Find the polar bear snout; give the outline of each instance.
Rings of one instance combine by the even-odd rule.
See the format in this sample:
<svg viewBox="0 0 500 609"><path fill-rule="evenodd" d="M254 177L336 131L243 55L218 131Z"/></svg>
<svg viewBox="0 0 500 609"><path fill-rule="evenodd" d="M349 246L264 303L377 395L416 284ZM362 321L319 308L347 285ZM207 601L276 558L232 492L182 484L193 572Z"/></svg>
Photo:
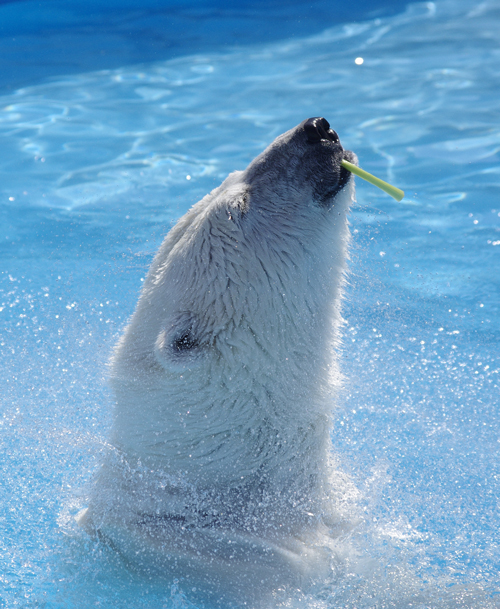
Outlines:
<svg viewBox="0 0 500 609"><path fill-rule="evenodd" d="M297 145L302 148L303 160L307 181L313 185L313 199L323 207L328 209L333 205L335 197L350 181L351 173L342 166L342 159L357 163L356 156L350 151L343 148L338 135L330 126L329 122L324 117L312 117L302 122L296 129Z"/></svg>

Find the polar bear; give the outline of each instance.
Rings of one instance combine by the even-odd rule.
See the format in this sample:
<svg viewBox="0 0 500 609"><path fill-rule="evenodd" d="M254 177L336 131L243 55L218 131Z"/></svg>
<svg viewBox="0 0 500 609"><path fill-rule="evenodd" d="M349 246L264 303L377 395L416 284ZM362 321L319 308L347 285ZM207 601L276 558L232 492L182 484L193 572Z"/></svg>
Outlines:
<svg viewBox="0 0 500 609"><path fill-rule="evenodd" d="M181 575L220 594L231 590L236 597L290 585L297 586L328 570L333 541L343 520L337 509L346 481L331 463L332 393L340 379L335 353L341 322L340 308L349 236L347 213L354 198L354 179L341 165L342 158L356 164L356 156L342 147L338 137L324 118L310 118L280 136L243 171L237 171L187 212L168 233L150 268L135 311L112 357L110 377L116 404L109 451L79 522L118 549L128 560L156 573Z"/></svg>

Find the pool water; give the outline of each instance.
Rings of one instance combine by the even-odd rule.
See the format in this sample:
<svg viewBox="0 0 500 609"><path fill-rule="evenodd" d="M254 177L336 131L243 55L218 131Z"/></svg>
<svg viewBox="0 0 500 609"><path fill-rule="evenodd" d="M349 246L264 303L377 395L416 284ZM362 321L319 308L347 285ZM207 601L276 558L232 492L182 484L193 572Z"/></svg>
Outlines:
<svg viewBox="0 0 500 609"><path fill-rule="evenodd" d="M358 488L359 523L346 541L345 561L333 566L331 578L310 590L276 597L276 606L329 608L500 607L500 438L499 434L500 312L500 171L498 2L442 1L388 7L377 16L357 14L357 22L308 19L293 31L302 7L293 3L294 22L285 3L270 4L274 21L287 15L290 22L282 33L254 34L253 27L266 20L261 6L232 17L244 35L219 43L215 34L165 50L130 53L135 62L119 63L118 38L107 38L110 60L81 70L54 61L41 71L19 69L19 89L10 91L4 79L0 101L0 238L1 482L0 607L90 607L119 608L210 607L214 603L176 578L148 579L128 569L115 554L76 529L72 517L85 502L86 486L97 469L111 423L112 401L106 382L106 362L134 306L147 268L166 231L187 209L235 169L243 169L274 137L310 116L325 116L365 169L407 191L401 204L357 178L357 203L350 216L353 235L341 357L346 383L336 409L332 451ZM109 13L107 32L119 32L121 21ZM17 2L1 6L15 14ZM43 42L34 31L21 34ZM70 26L63 19L59 36Z"/></svg>

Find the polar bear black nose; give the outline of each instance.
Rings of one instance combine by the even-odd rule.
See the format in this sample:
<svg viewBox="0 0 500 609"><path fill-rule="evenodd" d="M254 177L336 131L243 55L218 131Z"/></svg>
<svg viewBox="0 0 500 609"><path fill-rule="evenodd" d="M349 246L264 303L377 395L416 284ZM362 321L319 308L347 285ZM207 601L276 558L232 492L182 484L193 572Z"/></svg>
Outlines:
<svg viewBox="0 0 500 609"><path fill-rule="evenodd" d="M339 138L336 132L330 128L328 121L324 118L320 117L313 117L304 122L304 129L306 133L308 143L316 143L322 140L327 140L335 143L339 143Z"/></svg>

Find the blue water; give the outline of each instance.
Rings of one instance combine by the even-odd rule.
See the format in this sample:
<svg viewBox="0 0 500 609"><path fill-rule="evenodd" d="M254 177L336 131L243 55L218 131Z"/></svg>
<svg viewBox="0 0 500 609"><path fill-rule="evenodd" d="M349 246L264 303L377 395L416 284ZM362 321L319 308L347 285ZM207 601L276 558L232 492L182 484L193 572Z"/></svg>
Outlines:
<svg viewBox="0 0 500 609"><path fill-rule="evenodd" d="M366 169L407 190L402 204L358 179L358 203L350 215L353 235L342 359L346 382L335 416L333 452L358 489L359 524L345 542L350 549L343 563L335 565L330 580L311 590L276 598L276 606L328 608L500 607L500 442L499 437L500 309L500 141L498 93L500 86L500 4L493 2L442 1L401 6L388 4L373 17L369 6L350 16L317 1L312 15L297 3L242 4L238 12L209 3L148 6L135 14L127 3L111 4L105 17L92 2L87 13L76 1L65 13L58 2L1 4L3 59L0 105L0 256L1 473L0 480L0 607L122 608L211 607L211 603L176 579L150 580L130 571L115 554L75 529L72 518L84 501L86 486L97 469L111 422L112 399L106 384L106 360L136 302L142 280L154 253L171 224L231 171L241 169L276 136L310 116L325 116ZM196 35L187 38L179 33L188 19ZM159 36L167 24L173 36Z"/></svg>

